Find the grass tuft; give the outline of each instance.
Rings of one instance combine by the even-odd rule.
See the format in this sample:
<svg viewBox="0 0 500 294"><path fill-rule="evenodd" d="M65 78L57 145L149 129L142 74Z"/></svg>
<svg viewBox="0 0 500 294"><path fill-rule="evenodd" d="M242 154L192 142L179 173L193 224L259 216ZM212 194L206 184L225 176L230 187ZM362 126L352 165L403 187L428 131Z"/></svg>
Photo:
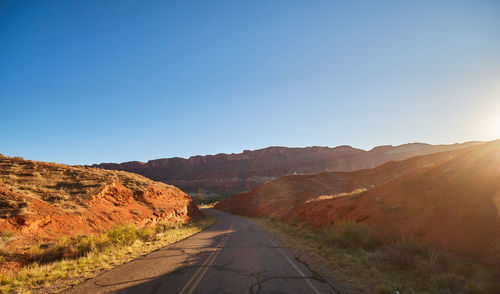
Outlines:
<svg viewBox="0 0 500 294"><path fill-rule="evenodd" d="M341 248L352 249L363 249L370 250L374 249L379 246L381 242L379 238L369 226L351 221L342 221L344 222L339 222L325 229L323 233L326 240L336 244Z"/></svg>

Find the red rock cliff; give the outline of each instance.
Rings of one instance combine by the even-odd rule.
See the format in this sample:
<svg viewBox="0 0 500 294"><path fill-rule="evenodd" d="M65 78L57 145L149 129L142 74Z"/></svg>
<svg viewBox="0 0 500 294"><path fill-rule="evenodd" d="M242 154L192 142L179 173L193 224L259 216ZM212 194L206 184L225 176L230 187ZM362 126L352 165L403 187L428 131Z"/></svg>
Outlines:
<svg viewBox="0 0 500 294"><path fill-rule="evenodd" d="M118 164L114 163L102 163L93 167L115 170L122 170L140 174L152 179L177 186L187 192L196 192L200 190L221 194L233 194L248 191L268 181L290 174L310 174L328 171L350 171L375 167L390 160L403 160L415 156L450 150L458 149L478 144L476 141L467 143L450 145L432 145L417 143L394 146L382 146L366 151L346 146L341 146L333 148L323 147L292 148L280 147L273 147L252 151L247 150L238 154L222 154L203 156L193 156L188 159L174 158L151 160L145 163L135 161Z"/></svg>

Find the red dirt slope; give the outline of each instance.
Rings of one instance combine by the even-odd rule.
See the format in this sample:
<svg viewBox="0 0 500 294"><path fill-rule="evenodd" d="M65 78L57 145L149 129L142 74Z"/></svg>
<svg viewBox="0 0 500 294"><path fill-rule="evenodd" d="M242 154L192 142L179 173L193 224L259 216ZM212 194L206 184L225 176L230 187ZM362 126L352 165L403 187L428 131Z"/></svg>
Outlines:
<svg viewBox="0 0 500 294"><path fill-rule="evenodd" d="M242 194L221 203L217 207L224 210L247 215L263 215L271 213L279 213L287 219L295 219L318 226L326 226L338 220L348 219L368 224L385 234L410 235L427 244L453 252L488 259L500 248L500 141L495 141L481 146L417 157L405 161L388 163L374 169L343 173L326 173L310 176L286 177L262 186L248 193ZM364 192L343 195L337 193L348 192L364 187ZM328 197L318 197L322 195L331 195Z"/></svg>
<svg viewBox="0 0 500 294"><path fill-rule="evenodd" d="M142 226L165 220L183 222L198 216L200 212L189 196L175 187L152 181L142 176L125 172L109 171L100 169L24 160L0 156L0 230L2 237L2 246L12 253L23 253L33 244L41 240L52 240L62 236L69 236L101 232L121 223L132 223Z"/></svg>

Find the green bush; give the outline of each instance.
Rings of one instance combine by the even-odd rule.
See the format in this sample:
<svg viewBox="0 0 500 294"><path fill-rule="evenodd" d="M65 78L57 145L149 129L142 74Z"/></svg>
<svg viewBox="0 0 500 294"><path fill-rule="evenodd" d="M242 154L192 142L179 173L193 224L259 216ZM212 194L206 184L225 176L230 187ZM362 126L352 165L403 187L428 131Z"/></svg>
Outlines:
<svg viewBox="0 0 500 294"><path fill-rule="evenodd" d="M30 250L30 254L31 260L43 264L61 260L65 258L72 259L78 258L84 256L90 252L95 251L102 251L111 246L128 246L132 244L139 238L146 240L154 232L154 228L149 228L138 229L132 225L122 225L112 229L105 233L97 236L93 235L82 235L70 238L61 238L49 243L44 243L33 246Z"/></svg>
<svg viewBox="0 0 500 294"><path fill-rule="evenodd" d="M82 235L70 238L61 238L50 243L43 243L33 246L30 250L30 259L41 264L49 263L65 259L75 259L86 255L91 252L101 252L111 247L130 246L137 240L148 241L153 240L157 233L160 233L175 229L179 229L183 224L169 222L160 223L155 227L148 227L138 228L133 225L120 225L100 235Z"/></svg>
<svg viewBox="0 0 500 294"><path fill-rule="evenodd" d="M71 244L70 247L72 250L72 257L80 257L84 256L88 253L96 249L98 241L97 243L97 238L91 235L89 236L85 236L81 235L83 236L78 236L73 239Z"/></svg>
<svg viewBox="0 0 500 294"><path fill-rule="evenodd" d="M110 244L115 245L121 245L128 246L134 243L138 238L137 233L137 229L134 225L130 224L131 225L122 225L115 228L105 233L109 239Z"/></svg>
<svg viewBox="0 0 500 294"><path fill-rule="evenodd" d="M152 227L145 227L138 230L137 230L136 234L138 239L145 241L151 240L152 238L156 233L155 234L155 229Z"/></svg>
<svg viewBox="0 0 500 294"><path fill-rule="evenodd" d="M136 228L132 225L121 225L98 235L78 236L69 238L64 237L49 243L42 243L32 247L30 253L30 261L18 271L0 274L0 293L30 293L30 289L38 285L54 287L46 291L57 293L68 285L64 283L59 285L51 283L60 279L79 277L88 277L95 276L101 269L108 269L142 255L185 238L204 229L215 222L215 217L206 216L194 222L183 224L175 224L168 222L157 224L151 227Z"/></svg>

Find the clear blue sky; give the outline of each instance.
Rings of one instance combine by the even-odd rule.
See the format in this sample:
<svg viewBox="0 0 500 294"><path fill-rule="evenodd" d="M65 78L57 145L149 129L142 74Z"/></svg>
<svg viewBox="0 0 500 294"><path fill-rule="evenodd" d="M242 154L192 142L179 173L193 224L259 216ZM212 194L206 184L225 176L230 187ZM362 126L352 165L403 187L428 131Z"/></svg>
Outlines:
<svg viewBox="0 0 500 294"><path fill-rule="evenodd" d="M334 146L344 144L366 149L379 145L413 142L448 143L471 140L488 140L500 137L500 1L174 1L14 1L0 0L0 153L30 159L75 164L145 160L166 157L238 152L270 146Z"/></svg>

